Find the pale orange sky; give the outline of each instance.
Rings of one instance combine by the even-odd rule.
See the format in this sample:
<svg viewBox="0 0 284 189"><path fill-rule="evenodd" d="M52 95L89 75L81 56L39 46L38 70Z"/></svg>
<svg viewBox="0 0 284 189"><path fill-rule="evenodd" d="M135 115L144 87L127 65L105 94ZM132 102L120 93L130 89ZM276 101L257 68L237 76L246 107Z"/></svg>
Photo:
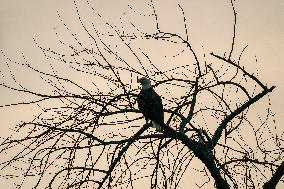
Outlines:
<svg viewBox="0 0 284 189"><path fill-rule="evenodd" d="M248 49L247 53L253 57L257 56L259 64L259 76L264 83L268 83L268 87L275 84L276 88L271 95L272 103L272 109L276 114L276 123L279 130L284 131L284 68L284 0L237 0L238 21L237 26L236 48L237 52L248 44ZM40 40L43 44L52 44L56 39L52 28L59 24L56 11L60 12L67 21L74 13L72 1L68 0L0 0L0 49L2 49L11 57L20 57L20 53L24 52L31 61L35 62L40 59L39 55L34 52L34 44L32 38L35 37ZM207 51L212 51L222 53L230 50L230 42L231 33L226 31L231 31L233 26L229 24L232 19L232 14L229 1L216 0L215 5L203 6L206 1L202 1L192 0L183 4L189 23L191 37L191 41L196 44L195 48L198 50L202 49L202 44ZM161 17L168 17L164 21L171 23L169 24L161 23L165 27L162 29L180 32L184 26L179 27L182 22L177 21L180 17L174 13L179 9L169 0L153 1L158 3L164 2L160 8L159 12ZM10 127L23 117L22 110L14 111L10 109L0 109L0 130L2 135L8 134ZM114 16L121 14L120 10L123 0L117 1L102 1L96 1L99 9L106 18L115 21ZM16 97L0 87L0 105L5 103L17 101ZM169 16L172 12L174 16Z"/></svg>

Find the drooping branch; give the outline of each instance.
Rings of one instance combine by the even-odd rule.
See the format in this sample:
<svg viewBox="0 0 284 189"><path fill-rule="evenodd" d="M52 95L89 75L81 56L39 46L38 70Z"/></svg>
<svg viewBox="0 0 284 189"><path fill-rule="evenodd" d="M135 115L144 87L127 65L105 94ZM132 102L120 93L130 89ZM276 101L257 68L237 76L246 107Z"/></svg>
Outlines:
<svg viewBox="0 0 284 189"><path fill-rule="evenodd" d="M128 149L137 138L138 137L150 127L150 125L144 125L138 132L129 139L127 143L119 152L117 156L112 162L110 166L106 172L105 178L104 176L103 178L98 188L98 189L102 188L103 185L108 178L112 173L112 172L114 169L117 163L119 162L123 155Z"/></svg>
<svg viewBox="0 0 284 189"><path fill-rule="evenodd" d="M223 57L210 53L223 63L217 64L207 58L204 51L204 60L198 56L198 44L192 44L187 26L186 9L179 4L183 19L184 34L163 30L162 19L156 10L158 3L151 0L149 6L151 10L149 14L143 14L129 4L124 11L130 9L132 20L120 18L118 24L111 21L104 22L104 16L97 12L91 1L85 0L93 18L88 24L83 17L85 12L79 8L81 1L74 0L77 20L87 38L88 43L82 43L79 38L67 25L59 13L60 22L73 41L64 42L56 30L56 35L61 45L66 48L59 52L50 48L44 48L35 41L36 45L43 53L48 61L54 60L57 65L63 64L65 73L71 70L80 74L80 78L89 75L84 80L85 88L78 83L79 78L69 74L67 79L57 73L55 65L51 65L52 74L36 69L26 62L22 66L40 75L54 90L51 95L26 89L21 84L19 88L2 82L1 86L10 90L34 96L40 99L19 103L12 103L0 107L11 107L28 104L39 106L41 111L35 116L33 121L19 125L15 130L16 134L6 139L0 146L0 154L13 154L0 163L0 169L9 171L9 167L21 166L14 182L23 186L33 178L37 178L35 187L42 189L47 182L50 188L70 188L99 186L99 188L135 188L137 180L145 179L154 188L177 188L184 173L190 172L193 157L200 159L202 178L205 177L203 184L195 183L197 187L208 188L215 180L215 186L219 189L229 188L231 184L235 186L254 185L261 183L250 172L262 167L275 166L274 162L279 162L282 157L276 157L276 152L269 157L274 159L270 161L253 156L257 153L252 150L259 150L262 155L268 155L263 143L275 139L264 134L272 114L268 111L265 119L259 118L259 125L251 123L249 112L251 107L273 91L274 87L268 87L253 74L240 65L241 53L238 62L233 61L236 32L236 12L233 1L231 0L234 16L233 40L231 46L229 57ZM154 131L150 124L145 125L141 112L136 107L136 98L139 91L134 79L140 76L146 76L150 78L155 89L164 100L165 126L163 132ZM169 68L163 63L164 52L155 53L160 46L173 45L179 51L171 58ZM154 24L154 32L141 29L135 22L135 16L150 17ZM252 135L256 139L257 149L252 149L247 142L243 133L245 122L253 129ZM278 168L269 182L279 181L282 169ZM178 63L183 59L183 55L191 57L183 64ZM12 62L5 57L7 62L17 65L22 64ZM225 139L225 144L219 141L222 135ZM241 168L229 167L239 163ZM52 103L49 107L45 104L48 100ZM238 69L235 74L230 75L234 69ZM245 173L239 173L238 169L243 169ZM70 85L77 91L71 92ZM254 167L246 166L253 163ZM102 22L105 28L100 28ZM75 42L78 46L71 43Z"/></svg>

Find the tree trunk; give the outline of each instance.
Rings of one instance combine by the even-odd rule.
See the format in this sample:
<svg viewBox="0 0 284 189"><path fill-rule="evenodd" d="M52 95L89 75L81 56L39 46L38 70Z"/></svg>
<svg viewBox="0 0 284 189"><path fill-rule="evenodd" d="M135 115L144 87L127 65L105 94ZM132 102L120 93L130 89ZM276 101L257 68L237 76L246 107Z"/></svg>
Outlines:
<svg viewBox="0 0 284 189"><path fill-rule="evenodd" d="M176 133L176 135L189 149L193 151L193 152L205 165L209 171L212 177L214 178L216 187L218 189L230 189L230 187L226 180L222 177L219 169L218 169L216 164L214 160L214 156L212 153L212 152L205 144L201 143L191 140L185 135L180 133Z"/></svg>

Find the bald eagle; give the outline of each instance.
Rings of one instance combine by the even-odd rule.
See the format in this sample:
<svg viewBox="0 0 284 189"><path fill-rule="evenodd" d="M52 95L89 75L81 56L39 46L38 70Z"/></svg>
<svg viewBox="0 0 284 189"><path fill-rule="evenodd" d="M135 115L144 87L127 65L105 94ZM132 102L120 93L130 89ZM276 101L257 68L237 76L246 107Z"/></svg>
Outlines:
<svg viewBox="0 0 284 189"><path fill-rule="evenodd" d="M152 122L152 124L155 129L160 132L162 131L162 127L164 126L164 116L162 100L160 96L155 92L151 85L151 83L149 79L145 77L141 77L143 78L137 79L137 82L141 84L142 86L141 92L138 95L137 102L138 100L138 107L139 109L142 113L146 120L146 124L150 119Z"/></svg>

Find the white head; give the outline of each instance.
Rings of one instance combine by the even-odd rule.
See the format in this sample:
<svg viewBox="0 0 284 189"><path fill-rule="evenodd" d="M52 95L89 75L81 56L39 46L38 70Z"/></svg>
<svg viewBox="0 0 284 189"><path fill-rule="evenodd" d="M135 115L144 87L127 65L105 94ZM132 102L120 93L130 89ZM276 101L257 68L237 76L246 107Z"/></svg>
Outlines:
<svg viewBox="0 0 284 189"><path fill-rule="evenodd" d="M145 77L141 77L143 78L137 78L137 82L141 84L142 86L142 90L146 90L150 88L151 88L151 83L149 79Z"/></svg>

